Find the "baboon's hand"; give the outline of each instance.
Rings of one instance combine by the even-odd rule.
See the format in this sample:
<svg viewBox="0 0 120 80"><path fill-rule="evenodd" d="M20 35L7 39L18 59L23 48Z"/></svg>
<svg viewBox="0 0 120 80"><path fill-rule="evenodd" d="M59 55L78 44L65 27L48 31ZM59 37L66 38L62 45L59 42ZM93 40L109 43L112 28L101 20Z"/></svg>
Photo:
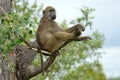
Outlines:
<svg viewBox="0 0 120 80"><path fill-rule="evenodd" d="M81 35L81 32L77 29L78 30L74 30L74 36L77 37Z"/></svg>
<svg viewBox="0 0 120 80"><path fill-rule="evenodd" d="M79 24L78 24L74 26L75 28L74 33L76 38L77 37L82 34L80 33L83 31L85 31L85 27Z"/></svg>
<svg viewBox="0 0 120 80"><path fill-rule="evenodd" d="M85 31L85 27L80 24L78 24L75 26L79 29L77 30L81 32L84 31Z"/></svg>

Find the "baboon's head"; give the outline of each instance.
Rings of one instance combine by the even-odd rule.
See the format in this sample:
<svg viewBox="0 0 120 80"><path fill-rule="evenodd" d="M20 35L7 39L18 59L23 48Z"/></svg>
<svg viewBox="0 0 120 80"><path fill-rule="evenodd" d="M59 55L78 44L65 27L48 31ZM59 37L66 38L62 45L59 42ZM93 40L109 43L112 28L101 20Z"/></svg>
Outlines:
<svg viewBox="0 0 120 80"><path fill-rule="evenodd" d="M48 19L51 20L55 20L56 18L56 12L54 8L50 6L49 6L44 9L46 10L43 10L43 14L45 17L46 15Z"/></svg>

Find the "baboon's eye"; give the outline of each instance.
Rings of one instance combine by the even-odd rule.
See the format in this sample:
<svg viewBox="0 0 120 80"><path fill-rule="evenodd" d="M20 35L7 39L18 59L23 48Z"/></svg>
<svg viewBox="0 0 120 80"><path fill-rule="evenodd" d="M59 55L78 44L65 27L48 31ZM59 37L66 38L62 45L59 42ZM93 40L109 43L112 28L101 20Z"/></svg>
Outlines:
<svg viewBox="0 0 120 80"><path fill-rule="evenodd" d="M51 11L50 9L50 12L55 11L53 8Z"/></svg>
<svg viewBox="0 0 120 80"><path fill-rule="evenodd" d="M48 17L49 20L52 20L56 19L56 12L53 8L52 10L49 10Z"/></svg>

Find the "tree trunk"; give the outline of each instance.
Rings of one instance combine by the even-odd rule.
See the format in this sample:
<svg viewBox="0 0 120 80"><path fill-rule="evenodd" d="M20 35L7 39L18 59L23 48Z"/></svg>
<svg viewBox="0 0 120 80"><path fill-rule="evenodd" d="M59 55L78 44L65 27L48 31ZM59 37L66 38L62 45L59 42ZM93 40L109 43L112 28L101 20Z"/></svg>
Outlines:
<svg viewBox="0 0 120 80"><path fill-rule="evenodd" d="M15 78L13 79L14 74L13 73L13 69L12 71L11 65L13 62L11 61L15 61L9 56L5 57L2 56L2 52L0 52L0 80L15 80ZM11 7L12 0L0 0L0 14L10 13L12 8ZM1 24L1 23L0 22L0 24Z"/></svg>
<svg viewBox="0 0 120 80"><path fill-rule="evenodd" d="M12 4L11 6L12 2L12 0L0 0L0 14L4 14L5 12L10 13L12 8L11 9Z"/></svg>

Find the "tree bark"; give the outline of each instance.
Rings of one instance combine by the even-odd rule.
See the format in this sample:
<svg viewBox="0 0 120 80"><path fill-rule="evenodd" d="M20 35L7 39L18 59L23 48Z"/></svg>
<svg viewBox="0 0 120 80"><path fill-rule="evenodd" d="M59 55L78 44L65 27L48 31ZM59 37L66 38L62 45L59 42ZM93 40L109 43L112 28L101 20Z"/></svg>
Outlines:
<svg viewBox="0 0 120 80"><path fill-rule="evenodd" d="M2 56L2 53L0 53L0 80L16 80L16 79L14 75L14 71L11 69L13 69L12 65L13 65L15 60L14 59L14 58L9 56L9 55L5 57Z"/></svg>
<svg viewBox="0 0 120 80"><path fill-rule="evenodd" d="M18 80L28 80L33 77L42 72L42 70L41 65L37 67L36 67L32 65L31 64L34 58L37 53L37 51L31 49L27 46L22 46L18 45L14 50L15 58L16 62L15 60L15 72L17 79ZM57 56L57 54L52 54L54 55L49 56L47 60L43 63L44 67L45 72L51 65L54 61ZM37 42L35 41L30 44L30 45L35 48L39 47L38 46Z"/></svg>
<svg viewBox="0 0 120 80"><path fill-rule="evenodd" d="M14 75L14 74L11 68L11 63L15 63L11 61L14 61L9 55L5 57L2 56L2 52L0 52L0 80L16 80L14 77L13 79ZM10 13L12 8L11 7L12 0L0 0L0 14L3 14ZM1 25L1 21L0 23ZM1 20L1 19L0 18L0 20Z"/></svg>
<svg viewBox="0 0 120 80"><path fill-rule="evenodd" d="M0 51L0 80L2 80L2 53Z"/></svg>
<svg viewBox="0 0 120 80"><path fill-rule="evenodd" d="M5 12L10 13L12 8L11 7L13 6L11 5L12 4L12 0L0 0L0 14L5 14ZM4 12L4 11L6 11Z"/></svg>

